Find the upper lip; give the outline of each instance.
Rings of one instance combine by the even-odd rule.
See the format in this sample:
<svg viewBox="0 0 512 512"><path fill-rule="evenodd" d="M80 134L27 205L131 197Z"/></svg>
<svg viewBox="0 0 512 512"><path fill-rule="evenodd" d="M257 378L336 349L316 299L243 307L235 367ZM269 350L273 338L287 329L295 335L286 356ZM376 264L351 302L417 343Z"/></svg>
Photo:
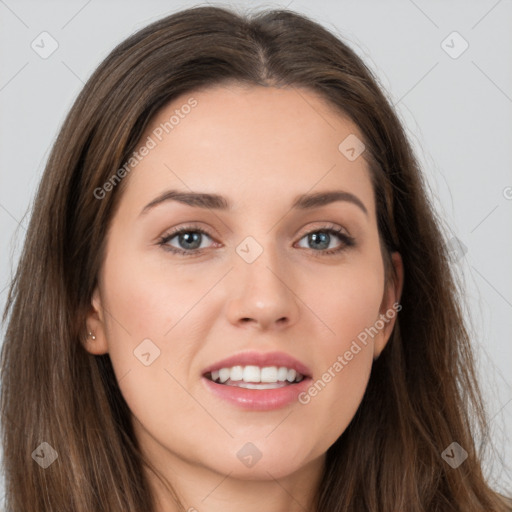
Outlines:
<svg viewBox="0 0 512 512"><path fill-rule="evenodd" d="M302 362L290 355L283 352L274 351L270 352L245 351L221 360L214 363L203 370L203 375L224 368L228 368L239 365L241 366L252 365L262 367L274 366L279 367L286 367L290 369L294 369L305 377L311 377L311 370Z"/></svg>

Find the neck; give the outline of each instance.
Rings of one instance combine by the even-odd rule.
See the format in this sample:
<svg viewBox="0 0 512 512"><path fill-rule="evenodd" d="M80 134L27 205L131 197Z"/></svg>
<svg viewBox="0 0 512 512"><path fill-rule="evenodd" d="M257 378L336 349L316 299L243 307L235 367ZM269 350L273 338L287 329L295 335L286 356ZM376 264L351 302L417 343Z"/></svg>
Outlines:
<svg viewBox="0 0 512 512"><path fill-rule="evenodd" d="M265 475L258 479L239 478L233 472L222 474L208 468L172 456L157 468L162 476L172 487L184 508L179 508L172 494L158 478L150 471L146 469L146 475L157 504L156 512L222 512L262 512L314 512L315 495L321 481L326 456L315 459L292 473L276 479L268 470Z"/></svg>

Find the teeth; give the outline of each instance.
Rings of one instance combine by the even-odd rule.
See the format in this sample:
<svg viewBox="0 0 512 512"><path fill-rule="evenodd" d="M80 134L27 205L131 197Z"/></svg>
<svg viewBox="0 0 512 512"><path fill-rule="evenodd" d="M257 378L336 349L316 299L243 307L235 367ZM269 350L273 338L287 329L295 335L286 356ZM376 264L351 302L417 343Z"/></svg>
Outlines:
<svg viewBox="0 0 512 512"><path fill-rule="evenodd" d="M225 383L229 380L230 382L241 382L238 386L251 389L270 389L275 387L279 387L303 380L304 376L295 370L285 367L270 366L266 367L260 367L253 365L242 366L238 365L230 368L224 368L211 372L211 380L215 382ZM283 385L277 386L260 386L254 387L247 383L257 384L262 383L274 384L278 383Z"/></svg>
<svg viewBox="0 0 512 512"><path fill-rule="evenodd" d="M281 383L283 382L271 383L262 383L258 384L252 383L241 382L236 384L232 384L232 386L237 387L249 389L260 389L258 390L267 389L275 389L287 386L289 384Z"/></svg>
<svg viewBox="0 0 512 512"><path fill-rule="evenodd" d="M277 375L277 379L282 382L283 382L287 380L288 369L285 367L280 367L278 370Z"/></svg>
<svg viewBox="0 0 512 512"><path fill-rule="evenodd" d="M261 382L260 378L261 372L259 367L255 366L246 366L243 371L243 381L246 382L255 382L253 383Z"/></svg>
<svg viewBox="0 0 512 512"><path fill-rule="evenodd" d="M233 381L240 381L243 379L244 369L242 366L235 366L231 368L230 375L230 379Z"/></svg>
<svg viewBox="0 0 512 512"><path fill-rule="evenodd" d="M293 382L295 380L297 372L293 369L289 369L287 375L287 379L289 382Z"/></svg>
<svg viewBox="0 0 512 512"><path fill-rule="evenodd" d="M227 381L230 377L230 369L228 368L223 368L219 370L219 374L220 382L223 383Z"/></svg>
<svg viewBox="0 0 512 512"><path fill-rule="evenodd" d="M263 382L269 383L273 383L277 382L278 378L278 371L277 367L273 366L275 367L265 367L261 369L261 374L260 381Z"/></svg>

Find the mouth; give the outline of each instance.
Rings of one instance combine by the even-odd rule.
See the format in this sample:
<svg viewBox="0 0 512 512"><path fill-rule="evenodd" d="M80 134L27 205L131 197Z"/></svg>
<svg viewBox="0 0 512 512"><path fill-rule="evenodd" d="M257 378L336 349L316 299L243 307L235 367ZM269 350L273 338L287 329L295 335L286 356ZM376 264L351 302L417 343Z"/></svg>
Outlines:
<svg viewBox="0 0 512 512"><path fill-rule="evenodd" d="M254 365L236 365L231 367L223 367L219 369L205 373L204 377L217 384L247 389L260 390L276 389L293 385L304 380L305 376L295 369L284 366L266 366L262 367Z"/></svg>
<svg viewBox="0 0 512 512"><path fill-rule="evenodd" d="M309 368L299 360L284 352L260 352L252 350L239 353L210 365L202 370L202 380L206 390L214 399L238 408L253 411L270 411L293 405L300 393L305 391L312 381L312 374Z"/></svg>

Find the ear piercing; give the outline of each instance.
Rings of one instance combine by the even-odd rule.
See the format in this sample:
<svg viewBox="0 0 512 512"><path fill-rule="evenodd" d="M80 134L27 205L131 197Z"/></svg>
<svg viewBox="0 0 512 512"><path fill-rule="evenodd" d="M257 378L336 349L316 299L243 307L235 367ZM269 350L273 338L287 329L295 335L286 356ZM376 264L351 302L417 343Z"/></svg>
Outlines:
<svg viewBox="0 0 512 512"><path fill-rule="evenodd" d="M96 336L91 332L88 333L88 337L89 337L93 340L97 339L96 338Z"/></svg>

